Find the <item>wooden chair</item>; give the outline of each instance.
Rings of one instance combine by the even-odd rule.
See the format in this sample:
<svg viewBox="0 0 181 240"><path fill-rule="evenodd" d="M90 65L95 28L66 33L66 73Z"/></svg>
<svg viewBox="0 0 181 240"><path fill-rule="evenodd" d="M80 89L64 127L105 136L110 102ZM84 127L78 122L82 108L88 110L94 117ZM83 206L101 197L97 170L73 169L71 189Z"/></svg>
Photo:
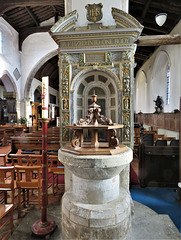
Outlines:
<svg viewBox="0 0 181 240"><path fill-rule="evenodd" d="M21 207L22 204L23 203L25 208L25 206L26 202L28 204L31 202L35 202L32 200L30 200L29 194L29 190L32 189L37 189L38 191L38 209L40 209L41 188L42 183L40 173L41 166L15 166L15 168L17 172L17 179L18 197L18 217L21 217ZM24 171L25 173L25 175L22 180L21 178L21 172ZM23 202L22 201L21 203L21 193L23 190ZM35 172L37 174L37 178L33 178ZM26 212L28 211L23 211ZM26 190L28 191L25 191Z"/></svg>
<svg viewBox="0 0 181 240"><path fill-rule="evenodd" d="M22 164L29 166L30 162L29 164L29 155L27 154L10 154L11 162L13 166L20 165L24 165Z"/></svg>
<svg viewBox="0 0 181 240"><path fill-rule="evenodd" d="M3 158L3 166L6 166L7 159L7 155L5 154L0 154L0 158Z"/></svg>
<svg viewBox="0 0 181 240"><path fill-rule="evenodd" d="M11 162L12 166L21 165L21 166L24 165L29 166L30 162L29 164L29 155L27 154L10 154ZM23 176L24 171L21 171L21 179ZM15 171L15 179L17 178L16 176L17 174L15 169Z"/></svg>
<svg viewBox="0 0 181 240"><path fill-rule="evenodd" d="M33 154L29 154L29 164L32 166L36 165L37 166L42 166L42 155Z"/></svg>
<svg viewBox="0 0 181 240"><path fill-rule="evenodd" d="M62 163L58 160L58 156L54 155L49 155L48 158L48 171L51 176L52 174L52 189L54 196L56 192L55 191L55 179L56 181L56 185L58 188L58 176L60 175L64 175L64 167Z"/></svg>
<svg viewBox="0 0 181 240"><path fill-rule="evenodd" d="M3 240L7 240L9 236L9 235L13 233L13 215L14 205L12 204L0 204L0 221L4 221L2 222L4 223L0 224L0 239ZM7 223L10 223L10 228L9 230L5 232L5 236L3 233L3 236L1 235L3 231L1 231L5 225L9 224ZM5 220L5 222L3 218L7 218Z"/></svg>
<svg viewBox="0 0 181 240"><path fill-rule="evenodd" d="M6 166L4 167L0 167L0 191L4 192L4 201L6 205L7 203L7 192L10 191L11 191L11 203L14 204L14 200L16 185L16 181L14 179L14 166Z"/></svg>

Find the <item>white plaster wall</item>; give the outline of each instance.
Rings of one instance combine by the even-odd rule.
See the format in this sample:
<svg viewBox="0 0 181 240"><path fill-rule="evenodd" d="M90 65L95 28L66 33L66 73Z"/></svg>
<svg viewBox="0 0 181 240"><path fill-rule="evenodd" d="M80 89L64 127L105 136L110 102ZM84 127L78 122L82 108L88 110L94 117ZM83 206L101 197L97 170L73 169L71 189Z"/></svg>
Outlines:
<svg viewBox="0 0 181 240"><path fill-rule="evenodd" d="M114 0L110 1L106 0L99 1L101 0L74 0L70 1L67 2L70 2L70 7L71 5L72 9L68 8L66 11L67 13L73 11L73 10L77 10L79 15L78 20L76 24L76 28L78 26L86 26L89 22L86 17L87 11L84 7L88 4L94 4L94 3L98 4L101 2L103 5L102 11L103 13L103 17L101 21L100 22L105 26L111 25L115 25L115 21L112 16L111 12L113 7L120 9L126 12L128 12L128 0ZM67 6L66 4L65 6Z"/></svg>
<svg viewBox="0 0 181 240"><path fill-rule="evenodd" d="M16 91L18 95L18 97L20 96L20 92L19 91L21 84L21 76L17 81L14 76L13 71L17 68L21 75L21 71L20 60L21 55L18 48L19 44L19 36L16 30L14 30L1 16L0 18L0 31L2 31L3 37L3 53L0 57L0 76L1 78L3 74L8 73L9 79L13 80L12 81L11 84L7 84L6 89L6 91Z"/></svg>
<svg viewBox="0 0 181 240"><path fill-rule="evenodd" d="M21 64L22 72L22 89L21 87L22 92L21 92L23 97L24 96L24 92L27 79L29 75L34 68L37 64L39 62L48 54L53 51L55 51L58 47L58 46L48 33L37 33L31 35L24 40L22 47L22 66Z"/></svg>
<svg viewBox="0 0 181 240"><path fill-rule="evenodd" d="M166 93L166 74L165 76L166 68L166 60L163 56L159 58L159 55L162 55L163 51L167 56L167 60L170 64L170 82L171 80L170 89L170 104L166 105L164 102L164 112L173 112L174 109L179 109L179 99L181 95L181 70L179 62L179 59L181 59L181 44L175 45L164 45L159 47L150 58L142 67L137 73L135 82L136 86L140 83L140 71L144 71L147 77L147 106L146 111L142 112L153 113L155 110L155 103L152 101L155 100L158 95L162 96L165 103ZM142 96L136 92L135 101L135 112L139 112L141 106L143 105L140 104ZM181 34L181 20L171 33L172 34ZM142 85L140 88L144 88Z"/></svg>
<svg viewBox="0 0 181 240"><path fill-rule="evenodd" d="M136 97L135 111L138 112L146 112L147 107L148 103L147 98L147 91L148 93L147 86L147 79L145 73L142 71L140 71L139 74L139 76L136 82L136 96L140 96L137 98Z"/></svg>

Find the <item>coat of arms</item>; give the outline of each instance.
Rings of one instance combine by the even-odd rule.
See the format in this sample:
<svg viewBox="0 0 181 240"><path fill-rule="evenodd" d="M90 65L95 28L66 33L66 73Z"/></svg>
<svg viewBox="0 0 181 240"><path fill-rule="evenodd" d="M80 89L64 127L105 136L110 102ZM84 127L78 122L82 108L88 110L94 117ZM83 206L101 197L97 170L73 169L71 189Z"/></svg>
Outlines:
<svg viewBox="0 0 181 240"><path fill-rule="evenodd" d="M87 20L91 22L95 22L94 23L101 20L103 16L102 9L103 6L102 3L97 4L93 3L95 4L88 4L84 7L87 9Z"/></svg>

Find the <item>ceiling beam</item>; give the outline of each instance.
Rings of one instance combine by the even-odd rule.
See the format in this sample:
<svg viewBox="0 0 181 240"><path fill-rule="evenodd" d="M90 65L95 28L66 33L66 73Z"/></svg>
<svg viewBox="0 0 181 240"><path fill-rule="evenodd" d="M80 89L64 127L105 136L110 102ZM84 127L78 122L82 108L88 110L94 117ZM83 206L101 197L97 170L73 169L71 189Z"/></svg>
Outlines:
<svg viewBox="0 0 181 240"><path fill-rule="evenodd" d="M35 23L37 27L38 25L39 27L39 23L36 17L31 10L30 7L25 7L26 10Z"/></svg>
<svg viewBox="0 0 181 240"><path fill-rule="evenodd" d="M17 27L10 19L6 14L3 14L2 17L15 29L18 33L19 31L19 29Z"/></svg>
<svg viewBox="0 0 181 240"><path fill-rule="evenodd" d="M148 0L146 3L142 13L141 18L144 19L144 17L145 17L148 10L151 2L153 0Z"/></svg>
<svg viewBox="0 0 181 240"><path fill-rule="evenodd" d="M45 6L60 5L64 4L64 0L33 0L0 0L0 14L1 16L4 12L8 11L13 8L19 7L32 6L30 7L37 6Z"/></svg>
<svg viewBox="0 0 181 240"><path fill-rule="evenodd" d="M178 2L177 6L173 5L172 1L170 1L170 4L168 4L163 1L152 1L151 6L152 8L157 9L158 9L158 14L160 11L164 11L166 9L168 14L168 12L173 13L180 14L181 8L180 0L179 3ZM133 0L135 1L130 1L129 5L130 4L132 3L136 4L145 5L145 1L137 0Z"/></svg>
<svg viewBox="0 0 181 240"><path fill-rule="evenodd" d="M162 35L146 36L140 36L139 40L138 38L137 45L140 46L155 46L166 45L181 44L181 35L179 34L175 35Z"/></svg>

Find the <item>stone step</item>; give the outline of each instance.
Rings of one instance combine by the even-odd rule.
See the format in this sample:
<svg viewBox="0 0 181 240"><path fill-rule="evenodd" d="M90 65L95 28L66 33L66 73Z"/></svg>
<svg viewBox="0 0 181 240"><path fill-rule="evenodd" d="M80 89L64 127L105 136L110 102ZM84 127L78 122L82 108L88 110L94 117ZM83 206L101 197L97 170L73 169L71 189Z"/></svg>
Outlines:
<svg viewBox="0 0 181 240"><path fill-rule="evenodd" d="M131 231L126 238L126 240L165 240L167 239L172 240L181 239L181 235L176 227L168 215L164 215L158 214L149 208L144 205L134 201L135 207L135 213L132 222L132 229Z"/></svg>

